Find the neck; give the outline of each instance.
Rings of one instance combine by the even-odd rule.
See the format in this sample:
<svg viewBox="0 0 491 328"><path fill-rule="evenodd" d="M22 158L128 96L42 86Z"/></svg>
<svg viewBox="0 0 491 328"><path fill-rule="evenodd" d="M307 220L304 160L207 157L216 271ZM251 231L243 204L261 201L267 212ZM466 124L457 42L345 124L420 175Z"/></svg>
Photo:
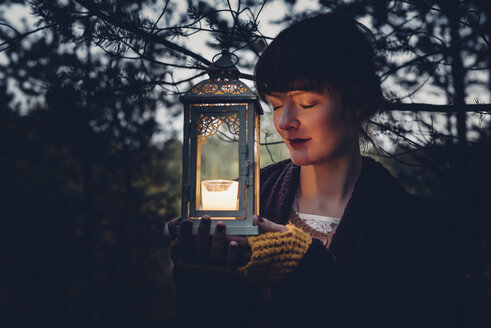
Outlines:
<svg viewBox="0 0 491 328"><path fill-rule="evenodd" d="M344 156L326 162L301 167L300 172L300 186L298 195L299 201L299 212L322 215L341 218L341 217L354 189L357 180L361 172L362 164L362 158L358 149L351 154Z"/></svg>

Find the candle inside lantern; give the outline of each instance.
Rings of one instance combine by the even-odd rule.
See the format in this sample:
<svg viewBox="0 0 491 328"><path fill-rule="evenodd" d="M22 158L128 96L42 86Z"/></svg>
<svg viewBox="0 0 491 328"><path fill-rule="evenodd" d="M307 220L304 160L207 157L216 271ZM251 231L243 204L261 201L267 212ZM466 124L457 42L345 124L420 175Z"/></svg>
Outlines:
<svg viewBox="0 0 491 328"><path fill-rule="evenodd" d="M215 210L234 211L238 209L238 182L230 180L207 180L201 182L202 192L202 210ZM222 219L227 219L225 218L219 218Z"/></svg>

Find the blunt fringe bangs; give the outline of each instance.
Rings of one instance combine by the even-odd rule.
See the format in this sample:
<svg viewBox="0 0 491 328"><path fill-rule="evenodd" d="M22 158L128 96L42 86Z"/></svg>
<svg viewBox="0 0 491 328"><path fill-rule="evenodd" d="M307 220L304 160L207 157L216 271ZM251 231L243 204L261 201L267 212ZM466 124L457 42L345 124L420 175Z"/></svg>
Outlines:
<svg viewBox="0 0 491 328"><path fill-rule="evenodd" d="M321 92L326 86L336 88L342 95L345 102L354 102L362 103L365 110L362 119L366 120L377 112L383 97L380 85L380 80L375 72L373 48L371 42L371 33L366 27L352 19L338 14L328 13L316 15L301 21L295 22L280 33L263 52L258 61L255 68L255 76L256 88L262 100L267 100L267 95L276 92L285 92L293 90L300 90Z"/></svg>

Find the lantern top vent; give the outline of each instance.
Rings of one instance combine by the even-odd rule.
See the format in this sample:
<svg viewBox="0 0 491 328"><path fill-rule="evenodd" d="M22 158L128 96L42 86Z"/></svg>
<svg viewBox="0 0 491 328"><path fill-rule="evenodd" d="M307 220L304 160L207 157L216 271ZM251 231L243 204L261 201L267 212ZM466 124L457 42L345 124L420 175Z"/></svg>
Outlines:
<svg viewBox="0 0 491 328"><path fill-rule="evenodd" d="M252 91L246 84L239 80L240 72L236 66L237 61L237 57L226 50L222 50L219 58L215 60L208 66L207 71L209 78L200 82L193 86L186 94L181 97L181 101L185 102L210 101L240 101L257 100L257 96ZM235 63L232 57L236 58Z"/></svg>

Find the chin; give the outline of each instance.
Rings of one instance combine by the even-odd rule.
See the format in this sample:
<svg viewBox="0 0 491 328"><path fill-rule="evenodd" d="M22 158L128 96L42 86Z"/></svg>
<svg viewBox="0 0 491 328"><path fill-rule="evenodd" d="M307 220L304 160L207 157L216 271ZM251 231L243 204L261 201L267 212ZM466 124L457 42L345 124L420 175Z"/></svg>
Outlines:
<svg viewBox="0 0 491 328"><path fill-rule="evenodd" d="M325 154L322 156L312 156L312 154L310 154L300 153L291 152L290 155L291 160L295 165L300 166L306 166L318 164L323 164L328 162L339 158L338 154L328 154L330 155Z"/></svg>
<svg viewBox="0 0 491 328"><path fill-rule="evenodd" d="M305 166L313 164L313 160L306 149L299 149L301 150L295 149L289 149L290 153L290 158L292 162L293 163L298 166Z"/></svg>
<svg viewBox="0 0 491 328"><path fill-rule="evenodd" d="M292 153L290 157L292 162L293 163L298 166L305 166L313 164L313 161L305 156L293 156Z"/></svg>

